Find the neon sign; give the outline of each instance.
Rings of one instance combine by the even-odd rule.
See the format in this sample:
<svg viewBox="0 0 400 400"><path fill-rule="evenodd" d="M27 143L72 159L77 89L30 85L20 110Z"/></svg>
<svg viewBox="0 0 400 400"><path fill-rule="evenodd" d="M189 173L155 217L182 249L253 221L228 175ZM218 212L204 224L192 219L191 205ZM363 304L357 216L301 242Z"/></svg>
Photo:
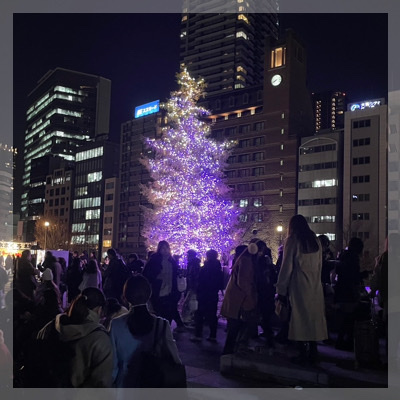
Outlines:
<svg viewBox="0 0 400 400"><path fill-rule="evenodd" d="M361 110L369 108L373 108L382 104L382 101L380 100L368 100L370 101L366 101L359 103L353 103L348 106L348 109L351 111Z"/></svg>
<svg viewBox="0 0 400 400"><path fill-rule="evenodd" d="M143 117L144 116L158 112L160 107L159 106L159 100L157 100L152 102L144 104L135 108L135 118Z"/></svg>

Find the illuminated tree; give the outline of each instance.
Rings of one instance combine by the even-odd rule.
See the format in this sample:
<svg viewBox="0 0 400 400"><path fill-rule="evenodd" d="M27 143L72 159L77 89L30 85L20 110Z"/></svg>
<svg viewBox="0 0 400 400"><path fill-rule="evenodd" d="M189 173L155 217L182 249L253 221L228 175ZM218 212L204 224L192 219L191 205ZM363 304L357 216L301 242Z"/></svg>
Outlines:
<svg viewBox="0 0 400 400"><path fill-rule="evenodd" d="M142 191L152 205L152 208L145 208L145 217L144 236L150 249L154 249L160 240L166 240L170 243L173 253L181 255L191 248L196 250L203 256L210 247L222 254L228 252L235 246L239 237L236 227L239 213L229 196L230 188L225 184L223 168L235 142L218 142L209 137L211 132L209 123L204 119L210 113L197 105L197 101L204 95L205 84L203 79L196 80L190 76L186 69L182 68L181 72L177 75L179 90L171 93L171 98L162 106L167 112L168 127L164 128L162 139L147 139L147 145L152 151L153 155L142 160L150 173L152 180L147 186L142 186Z"/></svg>

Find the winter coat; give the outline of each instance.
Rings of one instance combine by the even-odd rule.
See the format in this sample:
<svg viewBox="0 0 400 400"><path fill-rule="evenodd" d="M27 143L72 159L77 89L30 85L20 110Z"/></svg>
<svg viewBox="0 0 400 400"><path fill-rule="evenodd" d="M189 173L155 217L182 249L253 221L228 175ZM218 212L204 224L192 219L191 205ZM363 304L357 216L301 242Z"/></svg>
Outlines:
<svg viewBox="0 0 400 400"><path fill-rule="evenodd" d="M66 280L68 289L68 301L70 302L80 293L79 286L82 281L82 271L80 265L80 258L73 258L71 265L68 267Z"/></svg>
<svg viewBox="0 0 400 400"><path fill-rule="evenodd" d="M225 316L226 318L239 319L243 311L252 311L256 309L257 305L257 293L255 277L255 269L252 255L251 255L246 251L239 256L232 269L232 273L226 289L221 311L221 315Z"/></svg>
<svg viewBox="0 0 400 400"><path fill-rule="evenodd" d="M143 275L148 279L150 283L152 288L152 292L151 301L155 301L159 298L160 290L162 285L162 281L158 277L162 269L162 255L155 252L151 257L145 266L143 271ZM177 288L177 282L178 270L179 268L175 260L171 256L168 260L172 266L172 285L171 296L177 299L180 294Z"/></svg>
<svg viewBox="0 0 400 400"><path fill-rule="evenodd" d="M37 282L35 277L36 275L36 271L31 263L28 259L21 258L18 261L16 270L15 283L16 288L31 299L33 300L34 296L34 291L37 286Z"/></svg>
<svg viewBox="0 0 400 400"><path fill-rule="evenodd" d="M80 283L79 288L79 290L82 291L88 287L94 287L99 289L102 290L102 278L100 270L96 270L98 272L94 273L83 272L81 285Z"/></svg>
<svg viewBox="0 0 400 400"><path fill-rule="evenodd" d="M284 246L282 264L276 286L276 290L279 295L288 296L291 307L291 315L289 323L289 330L288 339L298 341L319 341L327 339L327 327L325 318L323 288L321 283L322 251L321 245L318 240L318 251L313 253L303 253L301 249L301 244L299 240L292 235L286 239Z"/></svg>
<svg viewBox="0 0 400 400"><path fill-rule="evenodd" d="M99 324L99 315L90 309L88 316L83 324L68 324L68 317L64 314L57 315L55 321L55 327L59 334L60 340L64 342L70 342L73 350L73 354L71 366L71 383L74 388L98 388L111 387L112 381L111 381L113 362L113 356L110 338L104 327ZM52 321L38 333L38 339L46 339L46 336L51 328Z"/></svg>
<svg viewBox="0 0 400 400"><path fill-rule="evenodd" d="M187 268L187 290L196 293L198 285L198 281L200 269L200 259L196 257L195 258L188 261Z"/></svg>
<svg viewBox="0 0 400 400"><path fill-rule="evenodd" d="M114 364L112 376L115 387L127 387L124 381L128 373L128 366L133 365L134 370L133 379L141 366L134 362L142 351L151 351L153 347L156 323L148 334L141 336L133 336L129 330L127 322L129 313L112 320L110 333L114 357ZM169 322L160 317L153 317L159 320L159 325L158 332L159 338L156 343L165 345L164 350L170 354L176 363L181 364L176 344L173 338ZM162 323L166 323L165 336L161 338L162 328ZM134 382L129 382L130 386L134 388ZM132 371L128 374L132 378ZM132 309L130 312L134 312Z"/></svg>
<svg viewBox="0 0 400 400"><path fill-rule="evenodd" d="M214 261L205 261L204 266L200 270L198 281L197 298L199 304L201 303L218 302L218 292L223 289L223 274L221 265L219 259Z"/></svg>
<svg viewBox="0 0 400 400"><path fill-rule="evenodd" d="M360 270L360 257L356 254L346 249L342 254L336 267L337 282L335 286L335 302L340 303L357 303L360 299L360 285L362 281Z"/></svg>
<svg viewBox="0 0 400 400"><path fill-rule="evenodd" d="M112 298L121 299L124 284L131 274L124 262L118 258L111 258L108 266L104 273L103 278L103 289L104 293L107 298Z"/></svg>

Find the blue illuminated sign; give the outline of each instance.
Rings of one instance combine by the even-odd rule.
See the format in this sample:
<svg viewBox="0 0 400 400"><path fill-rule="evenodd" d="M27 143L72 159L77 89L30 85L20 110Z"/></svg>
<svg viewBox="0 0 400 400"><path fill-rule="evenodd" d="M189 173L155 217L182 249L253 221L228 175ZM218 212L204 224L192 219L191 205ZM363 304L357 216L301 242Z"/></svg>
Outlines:
<svg viewBox="0 0 400 400"><path fill-rule="evenodd" d="M349 104L348 109L351 111L361 110L369 108L373 108L382 104L384 102L379 99L378 100L374 100L366 101L359 103L355 103Z"/></svg>
<svg viewBox="0 0 400 400"><path fill-rule="evenodd" d="M139 106L135 108L135 118L143 117L144 116L158 112L160 107L159 106L159 100L158 100Z"/></svg>

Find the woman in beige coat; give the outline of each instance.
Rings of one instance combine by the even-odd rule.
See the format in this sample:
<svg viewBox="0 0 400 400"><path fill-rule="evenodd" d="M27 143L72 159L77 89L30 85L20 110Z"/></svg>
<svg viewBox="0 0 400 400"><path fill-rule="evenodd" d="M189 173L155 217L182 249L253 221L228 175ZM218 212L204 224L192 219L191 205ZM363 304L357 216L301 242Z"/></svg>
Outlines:
<svg viewBox="0 0 400 400"><path fill-rule="evenodd" d="M300 354L291 361L302 363L316 362L317 354L317 342L327 339L327 329L324 310L323 288L321 282L322 254L321 246L315 234L309 227L303 215L295 215L290 219L288 237L285 242L283 253L283 260L276 287L279 301L285 304L289 300L291 307L288 338L298 342Z"/></svg>
<svg viewBox="0 0 400 400"><path fill-rule="evenodd" d="M247 326L257 307L257 291L255 277L255 262L258 251L258 246L254 243L249 245L237 259L232 269L232 273L226 289L221 311L221 315L227 318L228 322L228 330L225 345L222 354L231 354L236 351L238 336L243 335L243 342L247 342Z"/></svg>

